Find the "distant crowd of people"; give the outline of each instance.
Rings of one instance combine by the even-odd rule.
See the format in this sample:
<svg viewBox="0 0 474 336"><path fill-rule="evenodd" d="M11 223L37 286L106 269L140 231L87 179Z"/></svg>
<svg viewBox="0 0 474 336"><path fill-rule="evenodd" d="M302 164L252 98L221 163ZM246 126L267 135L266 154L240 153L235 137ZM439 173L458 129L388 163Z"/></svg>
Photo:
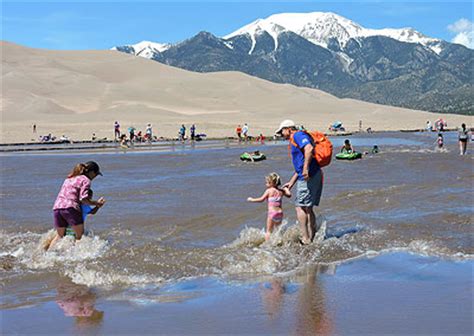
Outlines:
<svg viewBox="0 0 474 336"><path fill-rule="evenodd" d="M120 122L114 121L114 140L120 143L120 147L127 148L136 143L150 143L165 139L162 137L158 138L154 133L153 127L151 123L147 124L144 132L138 130L133 126L129 126L126 132L122 132ZM442 133L447 130L447 122L443 119L439 118L433 124L428 119L424 129L426 131L439 132L435 142L437 149L442 150L444 147L444 137ZM239 123L235 129L235 133L239 142L255 141L263 144L266 138L261 132L258 136L250 136L250 128L248 123L244 123L243 126ZM188 131L185 125L183 123L178 130L176 140L184 143L186 140L195 141L203 140L207 134L200 133L196 133L196 125L192 124ZM459 148L460 155L465 155L467 148L467 144L470 137L469 130L463 122L458 134ZM59 143L73 143L72 139L64 134L58 137L50 133L46 135L39 135L38 141L45 143L52 142ZM330 125L328 129L333 132L346 131L341 121L337 121ZM91 141L100 141L107 140L107 138L98 138L95 133L92 133ZM37 133L37 125L33 123L32 128L33 134ZM301 125L296 128L302 132L306 129ZM362 119L359 122L359 131L362 132ZM373 132L371 126L366 129L368 134Z"/></svg>

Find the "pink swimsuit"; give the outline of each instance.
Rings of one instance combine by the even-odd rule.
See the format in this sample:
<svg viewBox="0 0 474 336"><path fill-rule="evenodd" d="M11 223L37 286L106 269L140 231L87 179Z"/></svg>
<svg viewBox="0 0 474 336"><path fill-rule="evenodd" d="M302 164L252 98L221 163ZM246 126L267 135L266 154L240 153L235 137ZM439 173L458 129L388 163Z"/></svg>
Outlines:
<svg viewBox="0 0 474 336"><path fill-rule="evenodd" d="M281 209L282 203L282 196L281 191L278 196L268 197L268 218L277 223L281 223L283 219L283 210Z"/></svg>

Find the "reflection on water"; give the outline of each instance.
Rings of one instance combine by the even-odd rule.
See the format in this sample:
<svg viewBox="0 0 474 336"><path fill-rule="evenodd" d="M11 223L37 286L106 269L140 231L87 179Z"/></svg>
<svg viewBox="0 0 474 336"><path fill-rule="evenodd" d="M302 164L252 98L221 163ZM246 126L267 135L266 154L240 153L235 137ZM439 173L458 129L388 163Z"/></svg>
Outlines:
<svg viewBox="0 0 474 336"><path fill-rule="evenodd" d="M285 284L281 278L275 277L268 282L263 285L262 294L262 300L265 308L269 316L270 320L274 320L279 318L283 302L283 298L286 291Z"/></svg>
<svg viewBox="0 0 474 336"><path fill-rule="evenodd" d="M296 307L292 313L295 317L296 324L294 329L296 335L332 335L334 330L332 320L328 311L324 286L320 277L323 274L334 274L336 265L310 265L290 278L274 277L267 282L262 287L262 299L263 305L268 315L270 322L274 322L282 317L282 312L283 306L290 305L289 301L285 303L285 299L290 300L289 294L293 294L290 289L292 280L302 285L297 292Z"/></svg>
<svg viewBox="0 0 474 336"><path fill-rule="evenodd" d="M96 326L101 324L104 316L104 312L96 309L95 307L96 303L96 294L90 289L87 286L74 284L73 282L65 278L60 278L57 283L57 295L55 300L58 305L63 311L65 316L70 317L74 317L77 326L79 327Z"/></svg>
<svg viewBox="0 0 474 336"><path fill-rule="evenodd" d="M324 266L313 265L313 266L307 268L304 273L299 277L304 277L304 283L298 294L298 305L296 311L297 320L296 331L296 335L331 335L333 331L332 321L327 310L326 296L324 290L324 288L318 275L327 270Z"/></svg>

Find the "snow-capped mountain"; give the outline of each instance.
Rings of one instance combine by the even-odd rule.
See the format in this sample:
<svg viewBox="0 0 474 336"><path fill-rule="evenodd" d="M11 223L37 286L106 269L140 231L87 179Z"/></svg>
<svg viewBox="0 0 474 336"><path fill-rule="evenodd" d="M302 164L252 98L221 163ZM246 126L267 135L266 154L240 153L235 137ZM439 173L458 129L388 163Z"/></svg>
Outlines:
<svg viewBox="0 0 474 336"><path fill-rule="evenodd" d="M110 48L113 50L123 51L139 56L150 59L158 53L165 51L171 47L171 44L165 43L166 44L152 42L148 41L143 41L135 44L116 47Z"/></svg>
<svg viewBox="0 0 474 336"><path fill-rule="evenodd" d="M285 13L272 15L265 19L259 19L245 26L230 34L223 37L225 39L230 39L236 36L241 35L248 34L252 40L253 44L249 52L250 55L255 47L256 37L266 32L274 39L276 47L278 44L278 38L279 34L285 31L290 31L304 38L313 43L321 46L327 48L330 40L335 39L343 49L351 38L355 39L363 37L376 36L382 36L389 37L402 42L415 43L419 43L429 48L439 54L443 48L441 46L442 40L431 38L424 35L411 28L391 29L392 28L380 29L367 29L348 19L333 13L319 12L313 12L311 13Z"/></svg>
<svg viewBox="0 0 474 336"><path fill-rule="evenodd" d="M439 112L474 114L474 51L463 46L428 37L410 28L394 29L371 29L365 28L350 20L333 13L314 12L305 14L290 13L273 15L265 19L259 19L222 38L207 32L203 32L174 45L146 42L113 48L116 50L148 58L162 63L197 72L239 71L271 81L320 89L340 97L348 97L378 103Z"/></svg>

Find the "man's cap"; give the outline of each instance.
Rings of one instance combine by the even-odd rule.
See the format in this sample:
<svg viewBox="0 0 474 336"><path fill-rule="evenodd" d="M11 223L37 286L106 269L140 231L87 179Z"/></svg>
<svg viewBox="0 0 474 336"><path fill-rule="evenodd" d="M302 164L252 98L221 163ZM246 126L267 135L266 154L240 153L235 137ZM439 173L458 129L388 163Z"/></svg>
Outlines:
<svg viewBox="0 0 474 336"><path fill-rule="evenodd" d="M96 173L98 175L103 175L100 171L99 165L94 161L89 161L85 163L87 171L92 171Z"/></svg>
<svg viewBox="0 0 474 336"><path fill-rule="evenodd" d="M294 122L295 121L289 120L288 119L281 122L279 127L275 132L275 134L281 135L283 129L285 128L296 127L296 126Z"/></svg>

